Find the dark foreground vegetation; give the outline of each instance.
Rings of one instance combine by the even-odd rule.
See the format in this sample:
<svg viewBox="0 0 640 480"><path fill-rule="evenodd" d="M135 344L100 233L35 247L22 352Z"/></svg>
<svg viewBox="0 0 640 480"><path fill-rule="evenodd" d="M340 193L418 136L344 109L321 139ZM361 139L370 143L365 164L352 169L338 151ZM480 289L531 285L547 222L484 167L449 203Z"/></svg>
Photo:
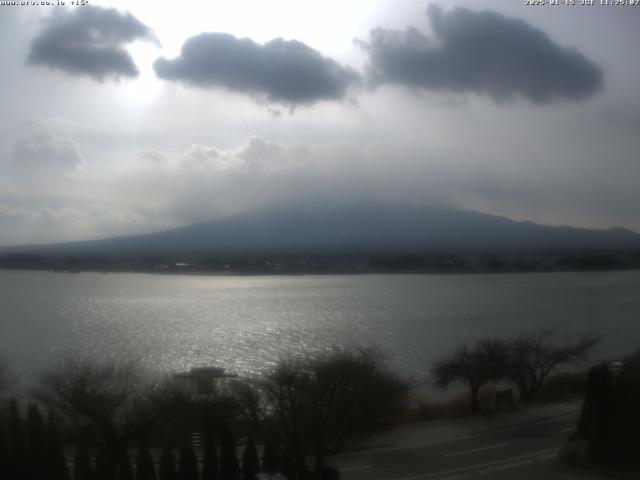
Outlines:
<svg viewBox="0 0 640 480"><path fill-rule="evenodd" d="M332 455L363 445L371 436L407 419L420 419L415 413L425 406L411 404L415 397L405 382L385 368L384 357L377 350L335 350L314 357L283 360L260 378L244 379L219 374L221 369L193 369L191 375L149 382L135 363L64 358L41 374L27 401L4 400L0 409L0 471L6 480L145 480L150 479L169 480L338 479L340 473L329 466ZM566 394L584 396L584 403L578 427L562 455L573 463L631 465L639 463L637 435L640 425L640 352L621 363L595 365L587 375L572 367L582 364L598 341L590 337L561 339L551 332L540 332L504 340L482 340L472 345L463 345L433 367L434 380L439 387L459 382L468 387L466 410L473 414L494 412L505 391L513 405L566 399ZM0 362L0 396L7 397L14 381L7 362ZM488 404L481 399L489 390L494 398ZM185 377L197 381L184 383Z"/></svg>
<svg viewBox="0 0 640 480"><path fill-rule="evenodd" d="M2 415L3 432L0 438L0 468L7 480L71 478L71 470L74 479L121 480L128 479L195 480L200 479L242 480L256 479L260 473L292 479L337 479L339 474L325 463L325 458L355 444L373 433L389 427L393 419L405 405L407 385L384 369L380 354L369 350L337 351L314 358L284 361L260 379L222 381L204 394L171 381L146 384L133 363L80 362L69 357L42 374L29 404L20 406L14 399ZM242 439L243 448L238 452L236 438ZM41 408L49 412L44 422Z"/></svg>
<svg viewBox="0 0 640 480"><path fill-rule="evenodd" d="M576 432L571 436L570 441L563 451L563 456L568 462L583 466L593 464L619 468L640 468L640 442L637 435L640 430L640 351L620 362L602 363L590 368L587 379L584 401Z"/></svg>
<svg viewBox="0 0 640 480"><path fill-rule="evenodd" d="M470 393L470 409L473 414L480 413L479 393L482 386L492 382L509 382L517 388L520 400L528 405L534 401L551 373L558 368L583 362L599 341L596 337L586 337L570 340L558 341L551 330L512 338L508 341L492 339L481 340L471 347L463 343L451 356L436 363L433 369L433 373L437 386L444 388L456 382L466 383Z"/></svg>

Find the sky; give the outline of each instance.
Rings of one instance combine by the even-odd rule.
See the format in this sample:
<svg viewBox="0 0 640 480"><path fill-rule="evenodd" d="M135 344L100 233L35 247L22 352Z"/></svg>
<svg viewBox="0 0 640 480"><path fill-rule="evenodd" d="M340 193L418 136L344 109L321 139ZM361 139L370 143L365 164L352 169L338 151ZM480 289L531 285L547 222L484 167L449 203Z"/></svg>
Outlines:
<svg viewBox="0 0 640 480"><path fill-rule="evenodd" d="M523 0L320 0L239 0L224 2L186 0L181 2L91 1L83 6L55 1L0 6L0 246L99 238L148 232L205 221L272 204L319 206L369 202L437 205L477 211L547 224L600 228L623 227L640 231L640 94L640 56L640 6L560 5L530 6Z"/></svg>

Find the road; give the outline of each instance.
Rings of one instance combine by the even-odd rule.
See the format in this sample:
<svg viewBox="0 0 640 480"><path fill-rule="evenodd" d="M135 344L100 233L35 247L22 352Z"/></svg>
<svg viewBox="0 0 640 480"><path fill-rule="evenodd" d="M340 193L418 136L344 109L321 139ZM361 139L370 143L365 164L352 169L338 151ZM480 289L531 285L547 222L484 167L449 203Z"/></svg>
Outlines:
<svg viewBox="0 0 640 480"><path fill-rule="evenodd" d="M375 449L335 458L333 463L340 469L342 480L452 480L476 476L488 478L520 479L585 478L570 469L564 469L557 461L557 452L575 426L578 416L575 411L560 416L538 420L524 424L504 426L490 431L480 432L441 442L430 442Z"/></svg>

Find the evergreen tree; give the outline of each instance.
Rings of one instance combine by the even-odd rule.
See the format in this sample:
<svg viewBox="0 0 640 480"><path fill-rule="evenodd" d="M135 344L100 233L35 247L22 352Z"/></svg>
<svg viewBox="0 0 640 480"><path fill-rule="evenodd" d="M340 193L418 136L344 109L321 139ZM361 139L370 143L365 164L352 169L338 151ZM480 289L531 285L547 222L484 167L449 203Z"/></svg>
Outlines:
<svg viewBox="0 0 640 480"><path fill-rule="evenodd" d="M117 471L117 480L135 480L134 475L129 456L126 450L124 447L119 456Z"/></svg>
<svg viewBox="0 0 640 480"><path fill-rule="evenodd" d="M94 474L89 453L85 446L79 443L76 447L74 462L73 476L74 480L94 480Z"/></svg>
<svg viewBox="0 0 640 480"><path fill-rule="evenodd" d="M0 472L4 472L7 476L10 474L9 467L10 469L9 460L9 446L5 434L5 426L4 419L0 413Z"/></svg>
<svg viewBox="0 0 640 480"><path fill-rule="evenodd" d="M48 417L46 435L46 443L47 461L46 459L47 468L50 480L70 480L70 476L60 435L53 415L50 413Z"/></svg>
<svg viewBox="0 0 640 480"><path fill-rule="evenodd" d="M280 458L280 460L278 469L278 473L286 479L291 480L296 478L300 478L296 475L296 469L294 466L294 461L284 456ZM308 473L309 472L305 472L305 478Z"/></svg>
<svg viewBox="0 0 640 480"><path fill-rule="evenodd" d="M624 363L612 364L602 364L592 367L589 371L581 415L578 425L578 436L587 441L589 457L595 462L619 466L628 465L640 465L640 459L638 447L638 431L640 431L640 413L637 408L640 403L640 351L638 353L626 359Z"/></svg>
<svg viewBox="0 0 640 480"><path fill-rule="evenodd" d="M45 426L38 407L34 404L30 404L28 408L27 419L27 436L28 454L31 478L35 480L40 480L46 477L46 445Z"/></svg>
<svg viewBox="0 0 640 480"><path fill-rule="evenodd" d="M271 443L266 443L262 459L262 472L269 474L274 474L278 472L279 463L277 454Z"/></svg>
<svg viewBox="0 0 640 480"><path fill-rule="evenodd" d="M175 459L172 451L170 448L166 447L163 452L161 457L160 470L159 474L160 480L178 480L178 474L176 468Z"/></svg>
<svg viewBox="0 0 640 480"><path fill-rule="evenodd" d="M157 478L153 461L150 451L149 451L145 442L141 442L138 452L136 474L136 480L156 480Z"/></svg>
<svg viewBox="0 0 640 480"><path fill-rule="evenodd" d="M100 453L97 458L96 463L96 480L116 480L116 465L108 459L104 453Z"/></svg>
<svg viewBox="0 0 640 480"><path fill-rule="evenodd" d="M219 480L217 448L214 437L210 430L204 434L205 441L204 450L202 480Z"/></svg>
<svg viewBox="0 0 640 480"><path fill-rule="evenodd" d="M225 426L223 433L220 460L220 480L240 480L241 476L241 473L237 458L235 440L232 432L228 426Z"/></svg>
<svg viewBox="0 0 640 480"><path fill-rule="evenodd" d="M198 472L197 457L189 438L185 438L182 444L179 456L179 480L198 480Z"/></svg>
<svg viewBox="0 0 640 480"><path fill-rule="evenodd" d="M242 463L243 480L256 480L260 470L258 455L256 446L252 434L247 439L243 455L243 465Z"/></svg>
<svg viewBox="0 0 640 480"><path fill-rule="evenodd" d="M11 478L21 479L28 478L29 473L28 464L28 452L24 432L22 419L20 415L19 408L16 400L12 399L10 404L9 421L9 473L8 477Z"/></svg>

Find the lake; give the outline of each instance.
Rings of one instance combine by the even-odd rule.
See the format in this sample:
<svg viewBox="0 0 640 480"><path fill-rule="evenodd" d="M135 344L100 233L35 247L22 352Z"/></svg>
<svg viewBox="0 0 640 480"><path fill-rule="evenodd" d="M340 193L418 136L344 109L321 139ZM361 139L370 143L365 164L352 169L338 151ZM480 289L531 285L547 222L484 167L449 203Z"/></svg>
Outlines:
<svg viewBox="0 0 640 480"><path fill-rule="evenodd" d="M286 355L300 355L332 346L376 345L392 355L391 366L414 379L417 385L425 385L433 360L451 351L461 342L488 336L503 337L549 326L572 336L586 331L604 336L597 354L601 359L628 353L640 347L640 271L615 272L464 275L221 276L158 275L123 273L56 273L0 270L0 354L10 361L14 371L28 384L35 374L66 353L120 358L133 356L154 372L173 372L200 365L219 365L239 374L255 374Z"/></svg>

